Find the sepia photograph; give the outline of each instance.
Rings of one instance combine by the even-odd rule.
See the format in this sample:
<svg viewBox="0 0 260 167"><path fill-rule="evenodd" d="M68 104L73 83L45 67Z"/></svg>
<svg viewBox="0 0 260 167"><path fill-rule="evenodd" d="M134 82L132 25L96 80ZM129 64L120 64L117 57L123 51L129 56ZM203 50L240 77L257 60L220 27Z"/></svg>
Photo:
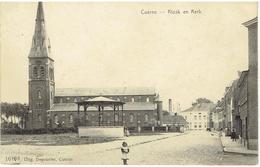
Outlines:
<svg viewBox="0 0 260 167"><path fill-rule="evenodd" d="M50 2L34 1L36 2L0 2L0 53L1 91L0 164L9 165L258 165L258 11L258 2L252 2Z"/></svg>

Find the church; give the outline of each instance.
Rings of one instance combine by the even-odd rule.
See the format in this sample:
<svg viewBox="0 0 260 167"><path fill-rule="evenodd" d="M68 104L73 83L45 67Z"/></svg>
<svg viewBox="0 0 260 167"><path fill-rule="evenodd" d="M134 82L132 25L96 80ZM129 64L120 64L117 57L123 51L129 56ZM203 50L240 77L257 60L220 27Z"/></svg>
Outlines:
<svg viewBox="0 0 260 167"><path fill-rule="evenodd" d="M62 89L56 88L54 73L54 59L52 55L50 41L47 35L42 2L38 2L38 6L37 11L34 35L33 36L31 49L28 57L29 61L29 113L26 124L26 128L31 129L64 128L75 128L78 126L123 126L133 130L152 127L161 125L162 113L162 101L159 101L159 95L153 87L125 87L103 88L64 88ZM110 101L122 102L123 106L121 112L108 106L102 108L103 110L102 115L100 115L98 108L94 106L90 106L87 111L78 105L81 102L96 99L95 98Z"/></svg>

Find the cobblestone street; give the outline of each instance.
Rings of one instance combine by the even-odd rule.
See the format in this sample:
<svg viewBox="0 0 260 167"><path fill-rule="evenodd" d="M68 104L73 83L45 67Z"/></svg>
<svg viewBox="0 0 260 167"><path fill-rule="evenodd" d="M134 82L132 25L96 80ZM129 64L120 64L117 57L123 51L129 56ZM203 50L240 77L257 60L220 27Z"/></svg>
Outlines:
<svg viewBox="0 0 260 167"><path fill-rule="evenodd" d="M232 154L224 154L222 150L221 144L218 136L211 134L213 133L202 131L195 131L187 134L179 136L175 136L165 139L152 142L131 147L130 150L129 160L129 164L140 165L148 164L167 165L173 164L176 165L224 165L253 164L257 164L257 156L248 156ZM100 157L99 162L103 164L108 164L106 163L114 164L118 164L120 159L120 150L113 150L115 151L101 153L96 155L96 156ZM115 163L116 158L114 157L118 157L117 163ZM99 164L97 160L93 164Z"/></svg>
<svg viewBox="0 0 260 167"><path fill-rule="evenodd" d="M203 131L192 131L185 134L173 133L165 133L160 135L140 136L131 136L125 139L130 146L129 160L129 164L134 165L144 165L148 164L159 165L163 164L174 165L240 165L257 164L257 156L249 156L233 154L224 154L222 148L219 137L214 133ZM121 153L120 148L122 140L102 143L83 145L49 146L12 145L3 145L1 152L1 163L14 164L108 164L115 165L122 164L121 159ZM20 162L7 162L5 158L11 155L16 155L20 157Z"/></svg>

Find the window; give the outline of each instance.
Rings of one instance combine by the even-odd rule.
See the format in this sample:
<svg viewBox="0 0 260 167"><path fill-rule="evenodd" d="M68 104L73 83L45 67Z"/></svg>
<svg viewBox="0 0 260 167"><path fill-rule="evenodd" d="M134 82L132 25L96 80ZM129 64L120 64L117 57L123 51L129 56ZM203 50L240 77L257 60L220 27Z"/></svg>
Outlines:
<svg viewBox="0 0 260 167"><path fill-rule="evenodd" d="M133 97L132 96L131 100L133 103L135 101Z"/></svg>
<svg viewBox="0 0 260 167"><path fill-rule="evenodd" d="M45 75L45 70L43 66L41 66L40 69L40 73L41 77L44 77Z"/></svg>
<svg viewBox="0 0 260 167"><path fill-rule="evenodd" d="M38 70L36 66L34 67L33 68L33 75L34 77L38 77Z"/></svg>
<svg viewBox="0 0 260 167"><path fill-rule="evenodd" d="M55 114L54 119L55 124L58 124L58 116L59 115Z"/></svg>
<svg viewBox="0 0 260 167"><path fill-rule="evenodd" d="M42 121L42 119L40 114L38 114L38 121Z"/></svg>
<svg viewBox="0 0 260 167"><path fill-rule="evenodd" d="M87 113L85 117L86 121L90 120L89 119L89 117Z"/></svg>
<svg viewBox="0 0 260 167"><path fill-rule="evenodd" d="M148 114L145 114L145 122L148 122L149 118Z"/></svg>
<svg viewBox="0 0 260 167"><path fill-rule="evenodd" d="M194 125L194 128L197 128L197 125Z"/></svg>
<svg viewBox="0 0 260 167"><path fill-rule="evenodd" d="M201 125L199 125L199 128L201 128Z"/></svg>
<svg viewBox="0 0 260 167"><path fill-rule="evenodd" d="M130 123L133 123L134 121L134 115L132 114L130 114Z"/></svg>
<svg viewBox="0 0 260 167"><path fill-rule="evenodd" d="M61 97L60 99L60 103L63 103L63 99Z"/></svg>
<svg viewBox="0 0 260 167"><path fill-rule="evenodd" d="M206 120L206 115L203 116L204 120Z"/></svg>
<svg viewBox="0 0 260 167"><path fill-rule="evenodd" d="M201 115L199 115L199 120L201 120Z"/></svg>
<svg viewBox="0 0 260 167"><path fill-rule="evenodd" d="M73 115L71 113L69 116L69 122L72 123L73 123Z"/></svg>
<svg viewBox="0 0 260 167"><path fill-rule="evenodd" d="M50 80L54 80L54 73L52 68L49 69L49 74Z"/></svg>
<svg viewBox="0 0 260 167"><path fill-rule="evenodd" d="M149 102L150 100L148 96L146 99L146 102Z"/></svg>
<svg viewBox="0 0 260 167"><path fill-rule="evenodd" d="M68 96L67 98L68 102L70 99Z"/></svg>
<svg viewBox="0 0 260 167"><path fill-rule="evenodd" d="M77 102L77 98L74 98L74 102Z"/></svg>
<svg viewBox="0 0 260 167"><path fill-rule="evenodd" d="M118 114L115 114L114 117L115 122L118 122L119 118Z"/></svg>
<svg viewBox="0 0 260 167"><path fill-rule="evenodd" d="M41 93L40 89L39 91L38 89L37 94L38 99L41 99L42 98Z"/></svg>
<svg viewBox="0 0 260 167"><path fill-rule="evenodd" d="M194 118L194 120L197 120L197 115L195 115Z"/></svg>

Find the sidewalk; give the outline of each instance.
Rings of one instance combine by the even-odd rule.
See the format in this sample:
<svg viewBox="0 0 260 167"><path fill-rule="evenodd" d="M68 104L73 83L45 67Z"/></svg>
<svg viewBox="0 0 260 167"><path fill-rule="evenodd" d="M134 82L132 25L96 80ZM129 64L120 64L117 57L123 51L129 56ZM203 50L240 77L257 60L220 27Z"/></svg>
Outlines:
<svg viewBox="0 0 260 167"><path fill-rule="evenodd" d="M231 141L233 140L229 137L231 136L224 136L220 137L220 138L223 148L224 152L229 153L243 154L250 155L258 155L258 151L256 150L249 150L240 143L239 140L235 141Z"/></svg>

